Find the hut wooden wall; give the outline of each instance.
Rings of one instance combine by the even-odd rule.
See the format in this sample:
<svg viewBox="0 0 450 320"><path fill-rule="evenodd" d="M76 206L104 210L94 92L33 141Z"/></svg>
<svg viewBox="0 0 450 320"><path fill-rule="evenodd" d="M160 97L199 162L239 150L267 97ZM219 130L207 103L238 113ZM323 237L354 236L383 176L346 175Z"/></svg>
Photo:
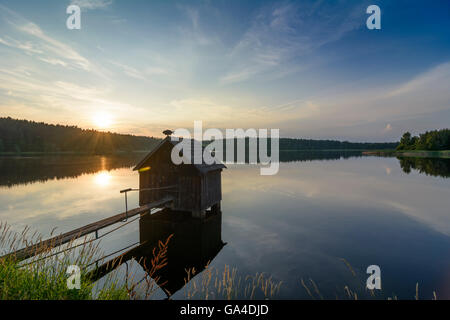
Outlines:
<svg viewBox="0 0 450 320"><path fill-rule="evenodd" d="M178 200L175 204L175 210L186 211L201 210L201 177L197 174L192 174L190 175L180 175L178 178L179 189Z"/></svg>
<svg viewBox="0 0 450 320"><path fill-rule="evenodd" d="M152 188L159 188L173 185L177 185L180 168L172 163L170 156L171 152L170 144L166 144L161 147L142 167L150 167L150 170L139 173L139 189ZM176 196L176 193L171 192L168 190L153 190L151 191L140 191L139 202L141 206L153 201L159 200L168 194Z"/></svg>
<svg viewBox="0 0 450 320"><path fill-rule="evenodd" d="M221 170L214 170L216 171L211 171L202 177L202 192L201 207L203 210L208 208L222 200L221 185Z"/></svg>

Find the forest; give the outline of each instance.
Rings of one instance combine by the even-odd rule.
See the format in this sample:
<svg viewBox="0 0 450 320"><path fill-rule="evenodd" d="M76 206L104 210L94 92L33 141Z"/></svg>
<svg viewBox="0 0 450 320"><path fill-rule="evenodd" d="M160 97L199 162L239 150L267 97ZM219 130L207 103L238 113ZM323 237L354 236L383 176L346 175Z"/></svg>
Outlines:
<svg viewBox="0 0 450 320"><path fill-rule="evenodd" d="M450 150L450 129L443 129L441 130L428 131L417 136L412 136L410 132L404 133L396 150L422 150L431 151Z"/></svg>
<svg viewBox="0 0 450 320"><path fill-rule="evenodd" d="M0 118L0 153L42 152L46 153L59 152L69 152L95 154L105 154L117 152L144 151L150 150L161 140L156 138L121 134L82 129L75 126L68 126L48 124L25 120L18 120L8 117L6 118Z"/></svg>
<svg viewBox="0 0 450 320"><path fill-rule="evenodd" d="M397 142L391 143L392 142L380 143L358 142L354 142L331 140L321 140L303 139L282 138L280 141L280 150L368 150L395 149L398 144Z"/></svg>
<svg viewBox="0 0 450 320"><path fill-rule="evenodd" d="M149 151L162 140L158 138L130 135L82 129L75 126L56 125L24 120L19 120L8 117L0 119L0 153L14 153L18 154L24 152L51 153L68 152L94 154L106 154L118 152L143 151ZM399 143L362 143L332 140L321 140L286 138L280 138L279 145L281 151L286 150L368 150L395 149ZM249 138L246 138L246 149L248 149ZM270 151L270 141L267 147Z"/></svg>

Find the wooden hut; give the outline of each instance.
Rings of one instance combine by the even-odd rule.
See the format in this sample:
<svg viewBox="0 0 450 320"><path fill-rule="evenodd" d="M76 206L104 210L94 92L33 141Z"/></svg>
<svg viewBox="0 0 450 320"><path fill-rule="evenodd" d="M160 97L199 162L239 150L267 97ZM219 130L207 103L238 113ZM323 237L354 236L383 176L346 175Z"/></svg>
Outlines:
<svg viewBox="0 0 450 320"><path fill-rule="evenodd" d="M220 210L220 203L222 198L221 185L221 173L222 169L227 167L221 163L209 165L203 162L200 164L193 164L183 163L175 166L171 158L171 154L173 147L178 143L168 136L149 153L134 169L139 171L139 202L140 206L159 200L165 196L170 195L175 198L171 206L172 210L191 212L194 217L204 217L207 209L211 207L213 211ZM195 143L200 143L191 139L193 153Z"/></svg>

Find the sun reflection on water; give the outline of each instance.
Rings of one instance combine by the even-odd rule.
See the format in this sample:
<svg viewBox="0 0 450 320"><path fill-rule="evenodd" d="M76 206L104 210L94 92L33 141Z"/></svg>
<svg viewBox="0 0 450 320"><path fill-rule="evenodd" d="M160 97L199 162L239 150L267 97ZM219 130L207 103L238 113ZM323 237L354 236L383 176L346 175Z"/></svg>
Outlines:
<svg viewBox="0 0 450 320"><path fill-rule="evenodd" d="M110 183L112 177L110 173L107 171L102 171L94 175L94 181L97 185L102 186L108 186Z"/></svg>

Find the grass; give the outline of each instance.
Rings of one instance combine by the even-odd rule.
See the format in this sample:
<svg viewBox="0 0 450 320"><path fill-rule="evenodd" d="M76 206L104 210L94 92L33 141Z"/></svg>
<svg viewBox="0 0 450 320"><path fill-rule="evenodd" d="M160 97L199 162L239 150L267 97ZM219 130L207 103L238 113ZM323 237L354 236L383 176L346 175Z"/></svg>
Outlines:
<svg viewBox="0 0 450 320"><path fill-rule="evenodd" d="M68 289L67 282L68 277L63 269L57 268L37 268L33 266L20 267L17 262L10 260L2 260L0 263L0 300L89 300L94 299L93 292L93 284L82 277L80 282L81 286L80 289ZM128 299L128 292L123 287L116 287L113 283L110 287L104 288L97 293L95 299L106 300L115 300Z"/></svg>
<svg viewBox="0 0 450 320"><path fill-rule="evenodd" d="M106 300L129 299L129 292L125 286L118 286L116 281L112 281L103 287L93 291L94 283L86 277L87 268L100 254L98 247L91 242L72 250L67 250L76 243L75 241L57 249L59 253L55 253L55 249L51 248L44 250L40 249L39 254L25 261L20 261L13 255L0 258L0 300L86 300L95 299ZM40 237L36 233L30 236L28 227L21 233L12 232L9 225L2 223L0 227L0 246L6 254L13 251L39 241ZM66 272L69 265L77 265L80 269L80 289L69 289L67 282L69 276Z"/></svg>
<svg viewBox="0 0 450 320"><path fill-rule="evenodd" d="M205 269L201 274L200 279L192 279L196 274L196 270L192 269L186 270L187 274L185 280L184 295L185 299L207 300L214 299L228 300L241 299L247 300L260 299L272 299L276 297L280 290L282 282L275 281L271 278L262 273L256 273L255 276L249 276L243 277L237 276L237 269L226 265L221 273L218 269L212 268L207 265Z"/></svg>

